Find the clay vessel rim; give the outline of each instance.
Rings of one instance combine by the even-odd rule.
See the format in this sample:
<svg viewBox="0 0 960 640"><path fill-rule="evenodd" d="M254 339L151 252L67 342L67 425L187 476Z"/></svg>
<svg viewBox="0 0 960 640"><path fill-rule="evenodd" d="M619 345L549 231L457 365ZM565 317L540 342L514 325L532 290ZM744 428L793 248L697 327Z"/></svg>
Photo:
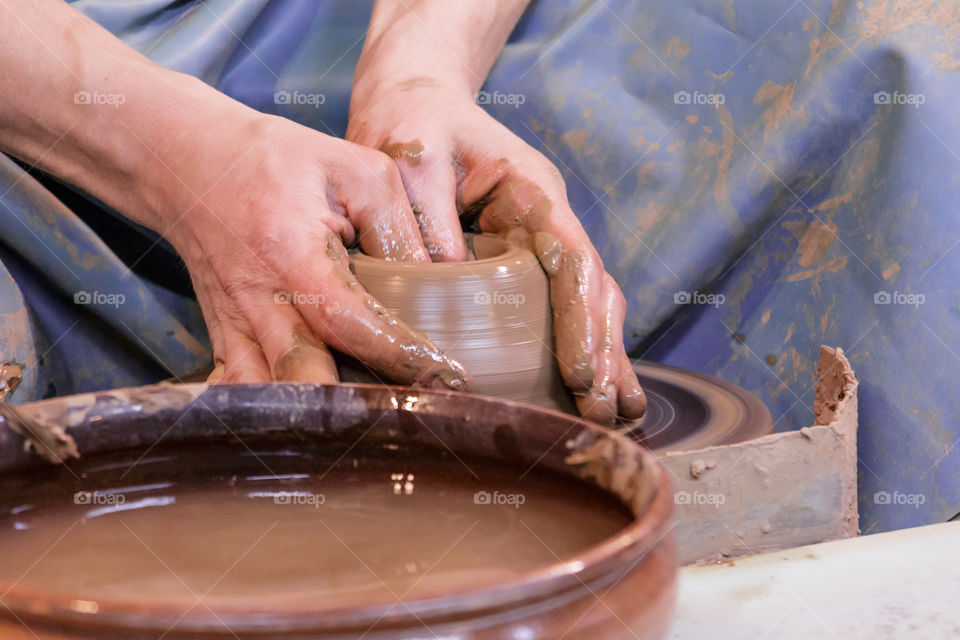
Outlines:
<svg viewBox="0 0 960 640"><path fill-rule="evenodd" d="M421 271L425 275L438 270L461 270L469 274L471 267L507 266L511 264L518 266L523 266L535 264L539 266L539 262L534 254L524 248L513 245L496 236L479 234L466 234L473 241L479 238L490 247L496 247L494 253L484 258L480 258L455 262L437 262L421 263L392 261L367 255L359 252L351 253L349 257L352 263L358 264L363 267L396 270L404 270L406 276L413 272ZM487 274L474 274L481 277Z"/></svg>
<svg viewBox="0 0 960 640"><path fill-rule="evenodd" d="M7 591L4 601L18 615L22 613L26 619L39 617L71 626L92 624L113 630L167 630L171 621L181 620L171 638L177 638L183 633L214 632L226 625L235 632L266 631L281 625L285 631L323 629L335 622L337 631L350 623L360 628L380 619L389 621L395 616L399 625L412 614L427 624L434 620L466 619L519 608L558 597L569 592L631 571L652 550L670 535L673 506L672 491L667 475L654 455L625 436L575 416L522 403L450 391L365 384L320 385L276 383L209 386L195 403L178 409L186 416L194 405L207 407L213 392L221 402L232 395L243 396L244 392L276 389L278 398L284 398L288 388L313 396L362 398L379 408L417 394L421 406L468 406L478 409L474 422L484 420L483 407L502 407L530 417L551 418L558 432L586 435L590 443L609 437L639 462L638 467L653 490L645 511L617 533L567 558L522 573L518 578L483 585L478 588L425 594L415 600L404 601L403 614L389 614L398 608L395 601L374 601L350 607L271 607L267 610L216 603L212 614L196 607L184 616L180 607L114 599L97 600L96 615L79 613L75 606L81 595L38 591L0 582L0 592ZM101 428L104 420L124 420L113 401L114 413L83 422L87 428L94 422ZM163 384L136 388L141 397L154 389L166 391L171 385ZM297 430L286 425L268 433L274 435ZM143 414L142 406L131 408L127 419ZM568 476L584 481L571 464ZM608 492L619 496L629 510L630 506L617 491L607 488ZM69 401L69 396L41 402ZM95 395L109 397L111 391ZM459 605L451 612L451 604Z"/></svg>

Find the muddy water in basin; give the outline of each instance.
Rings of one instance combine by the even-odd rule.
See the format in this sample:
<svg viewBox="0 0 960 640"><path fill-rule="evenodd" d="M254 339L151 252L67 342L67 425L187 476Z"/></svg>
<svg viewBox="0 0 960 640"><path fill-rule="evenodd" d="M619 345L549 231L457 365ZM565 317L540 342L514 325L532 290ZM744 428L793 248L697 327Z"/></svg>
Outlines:
<svg viewBox="0 0 960 640"><path fill-rule="evenodd" d="M103 454L87 457L71 471L62 468L9 476L0 483L0 582L90 601L113 600L190 605L201 597L206 604L269 606L270 602L338 604L407 600L495 583L573 555L623 529L633 518L612 496L561 476L436 453L427 456L390 445L362 455L326 452L300 444L294 449L207 445L174 451L157 448L138 460L139 454Z"/></svg>

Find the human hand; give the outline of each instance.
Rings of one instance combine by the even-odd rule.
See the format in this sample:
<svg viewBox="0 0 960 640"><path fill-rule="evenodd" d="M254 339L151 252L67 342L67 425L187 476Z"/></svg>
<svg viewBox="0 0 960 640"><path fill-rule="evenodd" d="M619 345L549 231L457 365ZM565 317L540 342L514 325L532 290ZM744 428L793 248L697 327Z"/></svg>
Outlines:
<svg viewBox="0 0 960 640"><path fill-rule="evenodd" d="M458 83L449 74L391 77L370 58L362 59L353 93L347 139L384 152L395 160L429 254L434 261L464 260L465 251L459 215L478 212L481 231L505 234L511 241L524 243L535 251L550 278L556 354L563 380L574 393L580 414L599 423L610 424L619 416L630 419L643 416L647 402L622 343L625 300L613 278L605 272L600 257L568 204L564 181L554 165L476 105L466 82Z"/></svg>
<svg viewBox="0 0 960 640"><path fill-rule="evenodd" d="M224 382L298 381L327 383L337 381L336 369L327 345L366 363L394 382L463 390L471 388L470 375L425 337L395 318L360 286L350 271L344 245L358 240L365 253L390 260L429 261L396 168L384 154L316 132L287 120L243 109L198 124L172 142L165 154L177 160L165 199L172 214L157 225L186 261L209 331L217 364L210 380Z"/></svg>
<svg viewBox="0 0 960 640"><path fill-rule="evenodd" d="M429 261L395 166L385 155L247 108L195 78L159 67L68 5L54 0L13 0L14 6L0 5L0 20L21 25L0 42L0 71L11 90L0 104L0 149L85 190L133 220L156 231L172 243L187 264L209 331L217 364L211 379L229 382L297 381L334 382L337 373L327 345L369 364L394 382L470 390L470 376L425 337L394 318L364 290L349 271L343 243L358 240L366 253L391 260Z"/></svg>

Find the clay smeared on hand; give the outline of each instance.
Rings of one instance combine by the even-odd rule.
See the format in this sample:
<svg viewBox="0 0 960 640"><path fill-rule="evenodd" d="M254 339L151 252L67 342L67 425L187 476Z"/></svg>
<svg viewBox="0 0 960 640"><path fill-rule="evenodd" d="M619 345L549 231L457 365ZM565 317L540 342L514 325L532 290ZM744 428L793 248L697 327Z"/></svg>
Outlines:
<svg viewBox="0 0 960 640"><path fill-rule="evenodd" d="M622 321L625 305L617 285L609 275L603 272L595 253L577 237L579 229L562 226L552 217L557 213L550 197L533 181L517 175L508 162L502 159L496 166L497 181L475 206L481 206L480 228L499 235L512 245L526 248L536 255L549 278L556 356L562 377L574 395L581 415L602 424L612 424L617 418L632 419L641 418L646 409L646 399L622 346Z"/></svg>
<svg viewBox="0 0 960 640"><path fill-rule="evenodd" d="M333 347L358 360L365 361L393 381L404 384L418 384L430 388L447 388L458 391L472 391L472 378L462 365L446 355L425 335L412 329L397 318L364 289L350 269L347 254L339 238L332 234L327 241L326 257L330 259L325 280L342 288L322 308L314 310L319 316L318 323L340 327L340 331L333 331L326 341ZM301 311L309 314L310 307Z"/></svg>
<svg viewBox="0 0 960 640"><path fill-rule="evenodd" d="M567 252L560 257L556 274L551 279L551 303L553 308L554 328L558 362L564 379L576 395L590 391L594 383L594 373L591 361L594 346L591 320L589 316L589 294L583 256L575 252Z"/></svg>
<svg viewBox="0 0 960 640"><path fill-rule="evenodd" d="M418 139L408 142L385 142L379 145L379 150L389 156L393 159L403 161L412 166L416 166L420 164L421 159L424 149L423 144Z"/></svg>
<svg viewBox="0 0 960 640"><path fill-rule="evenodd" d="M305 324L301 323L293 328L293 345L275 364L273 377L275 381L297 382L327 384L337 383L336 365L329 351Z"/></svg>

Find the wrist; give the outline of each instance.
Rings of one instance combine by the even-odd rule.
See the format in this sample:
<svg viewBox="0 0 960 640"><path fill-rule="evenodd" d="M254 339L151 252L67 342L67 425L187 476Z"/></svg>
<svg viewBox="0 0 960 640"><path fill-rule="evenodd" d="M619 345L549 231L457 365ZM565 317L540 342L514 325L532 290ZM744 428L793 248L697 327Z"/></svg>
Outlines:
<svg viewBox="0 0 960 640"><path fill-rule="evenodd" d="M200 217L205 207L203 198L249 148L237 148L234 143L244 140L255 142L260 136L247 133L269 117L245 106L191 76L163 70L168 76L158 81L155 86L163 96L148 108L128 132L140 149L138 160L140 164L132 178L135 185L131 190L129 206L121 211L159 233L183 220Z"/></svg>
<svg viewBox="0 0 960 640"><path fill-rule="evenodd" d="M423 86L441 87L471 98L479 89L529 0L505 0L495 3L450 3L443 0L411 0L403 3L380 1L376 3L362 54L357 66L354 84L354 102L361 105L375 95L390 91Z"/></svg>
<svg viewBox="0 0 960 640"><path fill-rule="evenodd" d="M369 34L355 72L351 96L351 113L383 95L423 88L442 89L472 99L482 81L478 82L470 69L451 56L442 57L437 55L433 45L425 43L408 46L402 44L410 38L397 32L404 30L402 25L397 25L380 34Z"/></svg>

